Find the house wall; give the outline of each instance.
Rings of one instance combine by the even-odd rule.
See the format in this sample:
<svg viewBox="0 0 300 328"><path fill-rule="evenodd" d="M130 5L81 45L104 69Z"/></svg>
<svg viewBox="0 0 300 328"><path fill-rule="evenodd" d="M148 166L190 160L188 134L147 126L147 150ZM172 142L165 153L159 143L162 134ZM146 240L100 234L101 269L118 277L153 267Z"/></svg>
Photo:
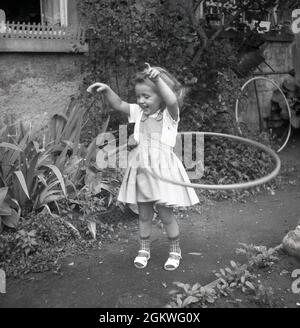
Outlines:
<svg viewBox="0 0 300 328"><path fill-rule="evenodd" d="M275 72L287 72L293 69L294 66L292 58L292 42L267 42L264 44L263 55L267 63L272 67ZM267 81L256 81L259 105L261 109L262 117L268 117L271 110L271 98L276 87L271 83ZM253 123L253 128L259 128L258 124L258 110L257 99L254 88L254 84L252 81L244 90L247 94L247 110L243 113L245 122ZM280 86L285 79L292 80L294 79L288 74L271 74L263 76L271 79ZM259 67L264 72L270 72L271 70L268 66L263 63ZM241 113L245 107L242 101L239 109ZM260 70L256 70L255 73L260 74Z"/></svg>
<svg viewBox="0 0 300 328"><path fill-rule="evenodd" d="M51 115L57 111L63 110L68 103L71 95L76 94L82 79L81 66L86 57L79 54L62 54L40 53L0 53L0 120L4 117L6 113L14 114L18 120L21 120L28 125L31 124L34 129L38 129L47 124Z"/></svg>

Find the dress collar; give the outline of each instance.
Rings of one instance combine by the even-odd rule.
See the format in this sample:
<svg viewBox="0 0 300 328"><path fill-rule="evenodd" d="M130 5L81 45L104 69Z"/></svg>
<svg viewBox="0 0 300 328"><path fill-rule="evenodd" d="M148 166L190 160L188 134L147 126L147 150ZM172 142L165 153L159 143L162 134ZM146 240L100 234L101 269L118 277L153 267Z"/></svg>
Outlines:
<svg viewBox="0 0 300 328"><path fill-rule="evenodd" d="M150 115L147 116L143 111L141 120L142 122L146 120L146 119L150 117L156 119L154 120L160 121L163 117L163 110L159 110L161 109L158 110L154 113Z"/></svg>

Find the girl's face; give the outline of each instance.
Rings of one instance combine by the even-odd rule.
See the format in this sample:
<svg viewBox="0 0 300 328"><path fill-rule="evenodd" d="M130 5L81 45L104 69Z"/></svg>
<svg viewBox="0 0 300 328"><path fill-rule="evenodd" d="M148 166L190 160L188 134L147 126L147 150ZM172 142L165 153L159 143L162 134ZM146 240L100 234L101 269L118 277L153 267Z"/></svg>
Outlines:
<svg viewBox="0 0 300 328"><path fill-rule="evenodd" d="M151 115L155 113L156 111L160 109L162 102L161 97L155 92L151 86L145 83L137 83L135 86L135 90L137 99L137 103L142 109L146 115Z"/></svg>

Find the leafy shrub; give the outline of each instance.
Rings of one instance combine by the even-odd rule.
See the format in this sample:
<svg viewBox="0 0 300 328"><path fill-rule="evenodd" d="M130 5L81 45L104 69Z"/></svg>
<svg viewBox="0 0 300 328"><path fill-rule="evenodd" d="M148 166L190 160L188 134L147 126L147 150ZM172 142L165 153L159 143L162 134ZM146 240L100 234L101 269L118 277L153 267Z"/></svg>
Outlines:
<svg viewBox="0 0 300 328"><path fill-rule="evenodd" d="M235 97L243 81L239 81L232 72L229 79L220 79L220 75L232 68L236 68L242 54L250 50L257 49L262 42L260 35L255 29L251 30L247 24L241 22L241 14L248 10L248 14L254 11L258 21L263 18L274 5L271 0L239 1L221 1L222 5L219 9L226 19L224 25L217 26L212 24L213 18L211 14L202 19L197 18L199 1L195 0L182 1L178 0L147 0L143 1L133 0L85 0L79 2L78 6L80 13L88 28L89 57L84 70L86 74L82 89L84 97L87 84L99 80L109 84L122 97L131 101L135 99L133 86L130 82L135 71L144 67L144 62L165 67L176 76L188 88L189 92L183 112L189 112L188 116L198 119L199 111L203 111L206 130L211 131L220 128L214 126L209 113L205 111L205 103L214 108L221 121L225 103L226 110L233 112L232 101ZM93 121L100 119L99 111L94 106L89 114L93 117ZM189 117L180 123L186 131L190 129ZM111 122L113 129L121 122L117 114ZM95 128L90 124L87 129L93 134ZM226 119L227 128L231 128L231 121ZM218 104L220 94L222 98Z"/></svg>
<svg viewBox="0 0 300 328"><path fill-rule="evenodd" d="M50 162L44 153L45 149L41 148L38 142L33 139L30 129L26 129L21 122L18 128L15 124L6 125L2 128L0 137L2 141L0 145L0 186L8 188L7 194L10 201L13 200L20 210L20 214L25 215L32 210L37 209L66 195L65 187L63 178L58 168Z"/></svg>
<svg viewBox="0 0 300 328"><path fill-rule="evenodd" d="M24 252L27 257L29 254L29 253L33 252L38 244L37 245L36 236L36 230L27 231L23 229L22 229L18 231L17 232L16 237L17 243L16 247L22 249Z"/></svg>
<svg viewBox="0 0 300 328"><path fill-rule="evenodd" d="M77 99L72 98L69 104L64 111L54 114L50 121L49 127L44 134L42 140L37 140L31 135L31 131L22 124L18 125L10 118L5 122L0 130L0 203L1 213L0 230L3 224L15 229L21 214L25 218L31 211L40 211L44 206L50 213L54 212L59 213L59 201L72 194L76 194L78 190L88 184L88 178L95 167L96 150L97 150L96 138L86 147L79 143L81 131L84 124L86 109L80 106ZM99 193L103 188L110 192L109 186L91 176L90 179L93 184L93 193L97 187ZM108 115L101 132L105 132L109 121Z"/></svg>
<svg viewBox="0 0 300 328"><path fill-rule="evenodd" d="M196 304L198 308L199 307L207 307L207 304L211 304L214 303L217 297L216 293L214 289L206 288L197 283L193 285L181 283L182 282L173 282L179 289L172 290L170 293L172 296L170 303L165 307L176 308L182 308L191 307L192 304Z"/></svg>
<svg viewBox="0 0 300 328"><path fill-rule="evenodd" d="M10 199L8 195L7 196L8 188L7 187L1 188L0 189L0 234L2 230L4 225L11 228L15 228L17 226L20 216L19 206L18 206L17 202ZM17 209L13 208L17 206Z"/></svg>
<svg viewBox="0 0 300 328"><path fill-rule="evenodd" d="M242 265L231 260L230 265L232 267L228 267L219 270L220 272L215 274L219 279L217 287L220 293L226 296L234 289L239 288L243 293L250 292L254 293L255 287L253 282L257 277L249 271L247 263Z"/></svg>
<svg viewBox="0 0 300 328"><path fill-rule="evenodd" d="M236 253L245 255L249 263L250 267L254 266L260 268L270 268L273 264L279 260L280 259L276 256L281 246L274 248L269 248L269 249L265 246L258 246L251 244L249 245L244 243L240 243L241 247L237 249L236 248Z"/></svg>
<svg viewBox="0 0 300 328"><path fill-rule="evenodd" d="M208 34L212 32L209 26L199 22L199 28L191 16L192 9L189 4L195 5L194 1L184 2L156 1L150 0L142 3L136 0L130 1L103 1L94 0L90 1L81 1L79 5L80 12L88 27L90 53L85 69L86 74L82 90L85 98L86 85L98 80L108 83L122 97L130 101L135 101L134 89L131 81L135 72L143 68L145 60L153 65L157 65L165 67L177 77L181 82L185 84L189 92L183 111L189 111L197 115L199 108L209 100L218 99L218 95L225 86L220 83L219 72L223 72L227 68L234 65L236 59L235 46L226 39L216 39L210 42L209 46L205 47L199 30L201 25L204 32ZM98 108L93 107L89 113L95 121L100 117ZM119 116L110 122L113 129L121 122ZM203 48L200 58L194 61L201 48ZM210 125L211 121L207 119L206 124ZM218 112L220 106L215 106ZM185 131L190 127L185 125ZM91 124L87 129L92 130ZM226 84L231 85L229 79Z"/></svg>

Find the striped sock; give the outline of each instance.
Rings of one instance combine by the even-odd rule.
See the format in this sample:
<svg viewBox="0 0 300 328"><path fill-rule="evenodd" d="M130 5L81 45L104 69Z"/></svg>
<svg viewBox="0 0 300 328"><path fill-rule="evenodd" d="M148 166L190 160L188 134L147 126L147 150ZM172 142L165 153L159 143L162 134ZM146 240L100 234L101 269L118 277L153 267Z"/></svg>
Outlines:
<svg viewBox="0 0 300 328"><path fill-rule="evenodd" d="M150 252L150 236L146 237L140 237L140 250L144 250Z"/></svg>
<svg viewBox="0 0 300 328"><path fill-rule="evenodd" d="M180 246L179 235L178 236L171 238L169 236L168 240L169 238L170 248L170 252L175 252L181 254L181 250Z"/></svg>

